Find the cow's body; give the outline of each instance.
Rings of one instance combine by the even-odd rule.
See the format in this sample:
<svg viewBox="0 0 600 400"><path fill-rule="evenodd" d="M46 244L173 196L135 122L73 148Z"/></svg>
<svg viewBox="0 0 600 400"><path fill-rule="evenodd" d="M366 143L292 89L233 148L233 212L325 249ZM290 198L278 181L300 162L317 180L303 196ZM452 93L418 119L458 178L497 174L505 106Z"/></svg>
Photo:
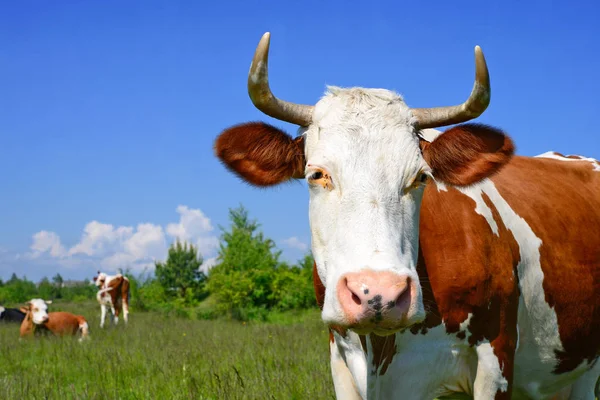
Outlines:
<svg viewBox="0 0 600 400"><path fill-rule="evenodd" d="M22 323L20 331L21 338L22 337L32 336L40 331L44 334L51 334L57 336L73 336L80 335L80 340L83 340L89 337L89 329L87 321L83 316L65 312L50 312L48 315L48 320L44 324L37 326L32 321L25 319Z"/></svg>
<svg viewBox="0 0 600 400"><path fill-rule="evenodd" d="M331 362L338 398L348 398L348 388L356 388L354 398L384 398L425 399L455 392L473 393L479 363L488 363L502 372L505 382L490 381L490 399L503 384L508 389L511 381L513 397L540 399L562 394L566 398L573 383L573 398L593 399L593 387L600 374L600 295L600 173L597 162L587 159L574 163L542 158L515 157L497 175L467 189L448 188L431 183L425 190L421 213L419 273L424 290L424 301L428 310L426 319L422 324L391 336L360 336L348 330L332 331ZM322 299L324 287L317 285L317 297Z"/></svg>
<svg viewBox="0 0 600 400"><path fill-rule="evenodd" d="M216 154L229 169L253 185L266 187L293 179L305 179L309 192L309 211L316 292L324 321L331 330L331 369L338 399L428 399L456 392L470 393L476 400L522 398L562 398L592 400L600 366L600 165L593 159L549 153L537 158L515 157L513 141L499 129L471 123L456 125L442 133L428 128L459 124L476 118L487 108L491 96L488 70L480 48L475 48L476 78L470 97L459 106L410 108L398 94L384 89L346 88L331 87L314 106L295 104L274 97L267 78L269 34L265 34L257 47L248 78L248 91L255 106L270 116L301 126L295 139L279 129L263 123L240 124L224 130L215 142Z"/></svg>
<svg viewBox="0 0 600 400"><path fill-rule="evenodd" d="M89 337L89 327L87 321L83 316L74 314L67 312L47 312L47 304L52 303L49 301L44 301L41 299L34 299L29 302L27 307L21 308L25 315L20 327L20 337L23 338L51 334L57 336L73 336L80 335L79 340L82 341Z"/></svg>
<svg viewBox="0 0 600 400"><path fill-rule="evenodd" d="M97 294L97 300L101 307L101 317L100 326L104 327L106 317L109 307L115 324L118 324L119 317L122 311L125 323L128 323L129 307L129 296L130 290L129 279L121 274L112 276L98 271L98 276L94 278L96 284L100 289Z"/></svg>
<svg viewBox="0 0 600 400"><path fill-rule="evenodd" d="M7 308L0 306L0 323L4 322L7 323L21 323L25 317L25 313L24 313L18 309L14 308Z"/></svg>

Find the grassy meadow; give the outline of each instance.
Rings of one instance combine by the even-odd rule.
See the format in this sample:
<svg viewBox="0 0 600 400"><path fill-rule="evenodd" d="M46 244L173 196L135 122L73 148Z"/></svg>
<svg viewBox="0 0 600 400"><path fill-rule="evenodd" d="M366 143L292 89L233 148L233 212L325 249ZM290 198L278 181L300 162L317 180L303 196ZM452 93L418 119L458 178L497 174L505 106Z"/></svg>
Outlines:
<svg viewBox="0 0 600 400"><path fill-rule="evenodd" d="M306 312L295 318L283 319L277 323L244 323L229 321L202 321L177 318L151 312L132 312L129 325L99 329L99 308L95 302L73 304L59 302L51 306L51 311L65 310L84 315L90 324L92 340L82 343L70 339L48 338L19 341L19 327L14 324L0 324L0 399L246 399L334 399L328 359L328 336L316 311Z"/></svg>
<svg viewBox="0 0 600 400"><path fill-rule="evenodd" d="M169 317L157 312L132 312L129 325L125 327L120 320L118 327L99 328L99 308L95 302L77 303L63 303L59 302L51 305L51 311L68 311L84 315L90 324L91 340L81 343L74 339L53 337L19 340L19 325L0 323L0 400L69 399L196 399L335 399L329 366L328 335L316 310L293 314L274 315L275 323L246 323L224 320L208 321ZM457 394L443 399L464 400L470 396Z"/></svg>

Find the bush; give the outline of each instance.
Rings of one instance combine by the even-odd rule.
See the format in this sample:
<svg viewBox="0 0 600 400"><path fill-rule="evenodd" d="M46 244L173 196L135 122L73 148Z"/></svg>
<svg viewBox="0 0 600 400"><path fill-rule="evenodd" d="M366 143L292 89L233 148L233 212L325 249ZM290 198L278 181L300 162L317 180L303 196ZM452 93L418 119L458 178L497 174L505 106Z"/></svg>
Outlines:
<svg viewBox="0 0 600 400"><path fill-rule="evenodd" d="M217 300L216 307L218 311L225 313L235 319L244 320L258 319L265 320L269 311L274 309L285 310L311 307L316 305L312 283L312 258L309 254L301 261L299 266L290 268L287 264L279 262L280 252L276 250L274 242L258 230L260 224L249 218L247 210L242 206L230 211L231 226L229 230L223 229L217 265L210 270L207 287Z"/></svg>
<svg viewBox="0 0 600 400"><path fill-rule="evenodd" d="M162 287L164 291L164 295L182 302L188 305L193 305L207 296L205 285L206 276L200 269L203 261L202 257L198 252L196 247L190 244L178 242L170 246L167 259L165 263L158 262L154 263L156 267L155 272L156 280Z"/></svg>
<svg viewBox="0 0 600 400"><path fill-rule="evenodd" d="M84 299L95 299L97 291L97 287L89 283L76 283L69 286L64 287L60 288L60 293L59 297L54 297L70 301L76 301Z"/></svg>
<svg viewBox="0 0 600 400"><path fill-rule="evenodd" d="M25 277L20 279L13 273L12 277L2 286L0 288L0 304L7 304L24 303L38 296L38 291L36 285Z"/></svg>
<svg viewBox="0 0 600 400"><path fill-rule="evenodd" d="M132 306L142 310L157 310L164 304L168 302L168 299L164 289L158 280L148 280L142 285L136 287L136 295L133 299Z"/></svg>
<svg viewBox="0 0 600 400"><path fill-rule="evenodd" d="M312 307L316 305L314 289L312 283L312 269L308 272L298 267L290 268L286 266L279 268L274 277L273 284L273 297L278 309L282 311L296 309L303 309Z"/></svg>

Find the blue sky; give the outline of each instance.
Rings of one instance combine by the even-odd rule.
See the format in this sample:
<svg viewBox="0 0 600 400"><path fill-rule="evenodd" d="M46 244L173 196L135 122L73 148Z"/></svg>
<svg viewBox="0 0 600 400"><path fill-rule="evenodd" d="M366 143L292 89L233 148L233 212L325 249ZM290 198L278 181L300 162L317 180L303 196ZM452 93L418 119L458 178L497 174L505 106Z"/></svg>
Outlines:
<svg viewBox="0 0 600 400"><path fill-rule="evenodd" d="M473 47L478 43L484 50L492 78L492 102L479 121L504 128L514 139L521 155L535 155L551 150L600 158L600 136L595 127L599 112L600 72L600 3L591 1L419 2L312 1L294 2L225 1L221 2L135 1L122 2L20 1L0 4L0 279L14 273L36 279L59 272L70 278L90 277L97 268L109 271L128 265L140 270L164 254L165 248L176 235L200 244L207 259L214 257L218 225L227 225L228 208L244 204L290 261L300 258L310 242L307 211L308 194L303 182L266 190L251 189L225 170L213 155L212 144L219 132L230 125L251 120L265 120L294 133L296 127L265 117L252 106L246 91L247 72L256 44L265 31L272 32L270 75L272 90L280 97L296 102L315 103L327 85L381 87L401 92L410 106L423 107L461 103L470 92L473 76Z"/></svg>

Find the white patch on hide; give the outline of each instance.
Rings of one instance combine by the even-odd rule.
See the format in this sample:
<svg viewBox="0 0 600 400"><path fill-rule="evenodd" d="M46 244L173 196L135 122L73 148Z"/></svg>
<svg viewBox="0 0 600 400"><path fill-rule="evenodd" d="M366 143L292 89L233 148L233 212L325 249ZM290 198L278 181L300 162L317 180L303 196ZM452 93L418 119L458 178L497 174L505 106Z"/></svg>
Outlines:
<svg viewBox="0 0 600 400"><path fill-rule="evenodd" d="M574 156L579 158L569 158L558 154L552 151L547 152L536 156L536 157L541 158L547 158L570 162L587 162L591 163L594 170L600 172L600 162L594 158L584 157L578 155Z"/></svg>
<svg viewBox="0 0 600 400"><path fill-rule="evenodd" d="M487 340L477 345L476 349L478 357L477 375L474 384L474 397L478 399L493 399L498 391L505 392L508 390L508 382L502 373L499 361L490 343Z"/></svg>

